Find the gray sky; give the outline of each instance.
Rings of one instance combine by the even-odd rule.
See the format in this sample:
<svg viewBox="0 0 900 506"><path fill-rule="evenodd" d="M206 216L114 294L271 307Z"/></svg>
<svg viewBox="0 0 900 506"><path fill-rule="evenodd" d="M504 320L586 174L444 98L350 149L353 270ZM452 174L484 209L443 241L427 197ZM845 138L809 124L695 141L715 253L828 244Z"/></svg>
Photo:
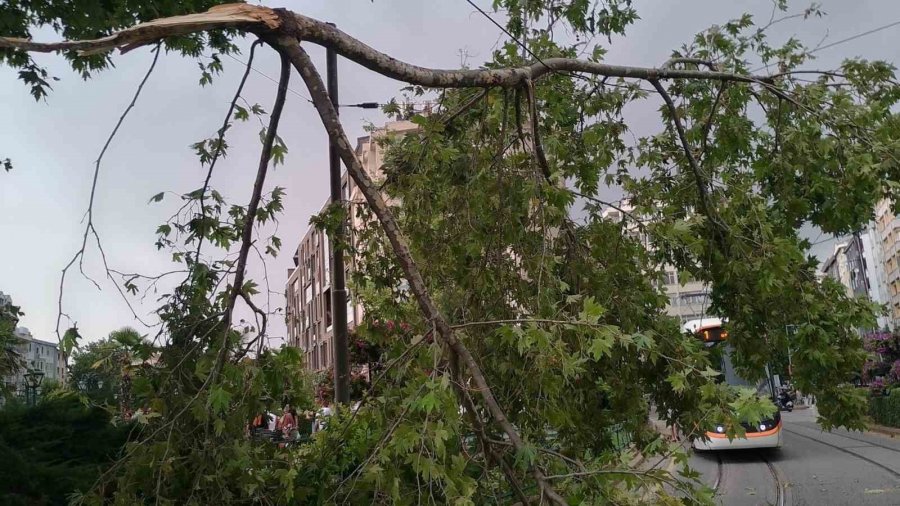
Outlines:
<svg viewBox="0 0 900 506"><path fill-rule="evenodd" d="M84 225L80 224L88 199L94 159L150 63L150 50L146 48L115 58L116 67L85 82L68 69L61 56L36 55L60 80L46 102L36 103L9 68L0 68L0 156L13 158L15 170L0 174L0 232L4 246L0 252L0 290L9 293L26 314L21 321L40 339L54 339L60 271L78 248ZM178 200L169 193L161 204L146 205L149 198L160 191L184 193L200 187L205 171L187 146L216 133L244 67L226 56L224 74L204 89L197 84L200 74L195 61L163 54L140 99L106 154L100 177L94 218L112 268L127 272L154 273L172 269L168 254L154 249L155 229L177 208ZM463 0L287 1L265 3L285 7L322 20L335 22L340 28L376 48L408 62L435 67L458 67L463 53L472 66L487 60L501 33ZM283 241L283 254L267 263L271 290L282 292L293 249L327 196L327 139L311 106L296 94L289 94L279 133L289 147L286 164L269 173L267 188L279 185L287 188L286 207L277 232ZM764 23L772 12L770 0L731 2L717 0L635 1L641 19L628 30L626 37L615 37L606 60L612 63L654 66L701 29L751 11ZM103 274L96 248L86 254L85 269L104 286L100 292L74 270L67 277L63 306L88 339L98 339L124 324L142 328ZM900 19L900 2L890 0L823 0L824 19L788 21L771 30L777 41L794 34L812 46L827 36L826 44ZM259 157L258 123L248 122L229 131L229 156L218 164L212 183L229 200L245 205ZM386 101L398 95L401 85L344 60L340 64L341 102ZM895 61L900 26L822 51L816 67L830 69L846 56ZM257 73L251 74L243 96L270 111L276 85ZM655 97L644 106L629 109L628 117L637 136L657 130ZM386 119L377 111L343 109L342 117L351 139L362 134L365 122L381 123ZM260 48L253 67L270 76L278 76L277 59L271 50ZM154 295L134 301L138 313L153 321ZM249 275L262 283L263 271L258 258L253 258ZM324 73L324 50L312 46L311 53ZM307 95L301 80L295 74L290 87L301 95ZM271 334L284 335L283 321L273 321ZM283 306L283 296L272 295L272 308ZM42 40L57 40L51 31L35 34ZM815 252L830 250L832 243L822 243ZM808 4L794 3L795 11ZM487 9L489 0L477 1Z"/></svg>

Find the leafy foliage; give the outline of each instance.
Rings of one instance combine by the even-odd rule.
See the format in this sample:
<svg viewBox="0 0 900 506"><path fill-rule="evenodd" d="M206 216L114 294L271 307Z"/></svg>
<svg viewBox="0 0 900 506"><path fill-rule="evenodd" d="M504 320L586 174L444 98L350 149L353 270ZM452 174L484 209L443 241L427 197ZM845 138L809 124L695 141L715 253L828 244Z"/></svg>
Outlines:
<svg viewBox="0 0 900 506"><path fill-rule="evenodd" d="M135 24L159 18L205 11L212 6L226 2L215 0L191 0L175 2L105 2L97 0L43 0L36 2L12 1L0 5L0 33L10 37L31 38L34 28L50 27L67 40L90 39L101 37ZM30 88L30 93L37 101L46 98L51 87L50 81L59 79L51 76L24 51L0 49L0 62L19 70L19 79ZM190 57L198 57L208 50L223 54L235 53L238 49L231 41L232 33L218 31L205 34L196 34L166 39L165 48ZM95 72L108 68L112 62L109 54L80 55L73 51L64 54L74 70L80 73L83 78L88 78ZM210 83L213 75L223 70L217 53L213 55L209 64L201 64L201 84Z"/></svg>
<svg viewBox="0 0 900 506"><path fill-rule="evenodd" d="M40 504L66 504L70 494L88 491L94 486L101 473L107 469L118 455L133 428L127 425L112 426L109 415L103 409L86 407L72 395L43 400L33 408L15 404L0 410L0 502L11 505Z"/></svg>
<svg viewBox="0 0 900 506"><path fill-rule="evenodd" d="M864 346L869 355L863 367L862 374L862 379L868 383L876 395L890 390L900 383L900 335L889 332L874 332L864 337Z"/></svg>
<svg viewBox="0 0 900 506"><path fill-rule="evenodd" d="M18 350L18 340L14 332L19 321L19 317L23 315L19 307L10 304L0 304L0 379L13 374L25 365L24 360ZM0 386L0 395L6 396L12 392L9 392L5 380Z"/></svg>
<svg viewBox="0 0 900 506"><path fill-rule="evenodd" d="M110 333L107 339L89 343L73 354L68 376L68 380L74 390L84 396L95 405L117 408L121 411L125 408L132 409L126 391L134 373L139 371L141 362L145 361L151 357L153 349L136 330L127 327Z"/></svg>
<svg viewBox="0 0 900 506"><path fill-rule="evenodd" d="M874 422L886 426L900 428L900 395L897 390L893 390L890 395L882 396L874 396L869 401L869 414Z"/></svg>
<svg viewBox="0 0 900 506"><path fill-rule="evenodd" d="M891 65L855 59L809 80L795 73L810 55L796 39L774 47L749 15L700 33L673 54L673 64L747 74L749 61L761 60L780 74L752 82L693 79L643 82L556 72L515 89L441 90L441 114L418 115L391 102L385 110L416 123L420 130L405 136L373 136L387 150L380 187L391 204L430 293L485 376L496 401L525 443L516 446L455 352L434 338L434 321L422 315L383 231L366 205L332 206L313 223L330 231L349 213L364 224L345 247L352 260L354 293L364 304L369 322L358 330L364 357L377 352L378 376L363 394L359 410L340 410L314 440L291 450L255 444L243 434L247 422L271 403L311 408L313 383L303 372L299 351L290 348L251 354L253 328L232 325L231 309L238 297L252 308L257 282L230 283L237 267L228 250L249 247L244 226L270 223L283 209L284 190L272 189L257 210L232 204L207 184L181 196L184 206L157 229L157 244L187 269L187 277L161 299L158 362L133 381L134 404L143 407L144 438L125 447L128 457L115 479L116 501L124 504L152 499L189 504L241 502L497 504L536 496L536 468L572 503L678 503L685 497L710 502L679 446L668 443L646 423L650 407L692 437L721 422L733 436L774 409L769 401L717 382L709 351L667 314L660 272L667 263L712 287L709 311L727 318L736 366L749 379L761 377L791 327L795 386L817 396L823 425L861 428L867 400L849 384L866 357L856 328L873 326L875 308L829 282L817 283L809 243L799 238L797 228L809 222L829 233L844 233L861 227L880 198L894 198L898 182L898 118L893 112L900 95ZM505 41L487 67L521 66L548 58L586 55L601 62L607 48L594 37L621 34L638 17L629 0L495 1L494 8L508 13L508 31L520 40ZM261 108L233 106L217 135L190 146L209 169L229 149L224 137L232 123L267 114ZM633 139L624 110L635 101L655 99L660 94L659 129L654 135ZM630 470L633 449L647 455L675 455L679 475ZM224 53L230 44L222 33L166 40L170 46L195 57L206 44ZM46 77L21 53L4 53L8 62L22 69L40 99ZM6 23L54 23L36 16L50 4L2 11ZM626 195L634 208L615 220L606 218L606 194ZM216 57L201 64L201 84L207 84L221 68ZM96 21L66 19L61 31L68 37ZM77 67L93 71L107 61L69 56ZM275 135L271 163L282 163L288 147ZM375 322L406 322L402 332L384 331ZM281 240L268 238L266 253L277 254ZM127 7L133 18L144 19L144 8ZM564 28L572 37L563 43L553 35ZM100 504L103 494L95 491L85 500ZM171 9L201 10L189 2ZM413 96L434 91L411 87Z"/></svg>

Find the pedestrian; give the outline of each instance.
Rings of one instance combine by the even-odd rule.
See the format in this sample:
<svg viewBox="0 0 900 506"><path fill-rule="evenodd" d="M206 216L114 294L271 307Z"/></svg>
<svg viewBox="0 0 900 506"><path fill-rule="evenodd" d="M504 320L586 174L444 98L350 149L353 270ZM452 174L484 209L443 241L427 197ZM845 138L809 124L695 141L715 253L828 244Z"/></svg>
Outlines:
<svg viewBox="0 0 900 506"><path fill-rule="evenodd" d="M281 429L284 435L287 436L294 430L296 429L296 418L295 413L289 405L285 405L283 411L283 415L281 421Z"/></svg>
<svg viewBox="0 0 900 506"><path fill-rule="evenodd" d="M331 416L332 410L330 407L330 401L326 398L322 398L322 407L318 411L316 417L316 421L314 426L316 432L323 430L327 424L326 417Z"/></svg>

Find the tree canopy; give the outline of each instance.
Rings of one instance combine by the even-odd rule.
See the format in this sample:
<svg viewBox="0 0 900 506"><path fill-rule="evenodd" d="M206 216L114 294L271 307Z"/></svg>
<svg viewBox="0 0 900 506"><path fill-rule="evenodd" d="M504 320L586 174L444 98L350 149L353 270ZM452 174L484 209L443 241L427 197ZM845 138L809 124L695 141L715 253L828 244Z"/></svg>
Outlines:
<svg viewBox="0 0 900 506"><path fill-rule="evenodd" d="M18 306L14 306L11 302L2 301L0 304L0 380L5 377L15 374L19 369L25 365L18 348L19 339L15 334L19 319L23 314ZM11 394L5 381L0 386L0 396L5 396Z"/></svg>
<svg viewBox="0 0 900 506"><path fill-rule="evenodd" d="M830 233L852 232L868 220L878 199L893 198L898 182L897 85L892 65L852 58L835 69L809 69L809 51L797 40L772 46L765 26L745 15L697 34L657 69L605 63L608 36L624 33L637 16L629 0L493 1L494 9L506 12L508 40L478 69L435 70L398 61L329 25L290 11L239 4L218 6L203 14L201 3L87 4L115 15L83 21L79 10L54 10L55 2L9 4L0 16L0 29L22 38L32 24L48 24L68 38L93 38L48 44L0 37L7 63L23 68L22 80L35 86L29 51L62 52L77 70L99 70L117 47L123 51L161 42L194 56L204 44L227 52L231 37L256 35L250 57L264 45L282 56L278 93L272 111L238 106L243 80L216 135L193 146L209 173L227 150L226 131L253 115L266 122L256 180L246 206L227 203L206 181L158 231L159 241L187 271L184 281L162 300L160 366L133 388L137 399L153 409L144 441L130 446L114 474L119 503L152 497L162 502L203 504L221 501L427 503L642 503L710 500L682 459L679 474L630 468L634 450L649 456L680 452L646 424L649 407L695 436L717 421L740 435L742 422L767 416L772 404L718 383L706 349L666 313L661 268L668 263L711 286L709 311L727 318L737 364L749 376L760 376L792 325L794 385L816 397L824 426L862 427L866 398L849 383L866 356L856 328L873 326L876 307L815 276L816 263L797 229L808 222ZM356 412L342 411L312 443L293 449L255 447L242 435L245 424L268 400L309 403L297 349L255 353L268 316L253 301L257 283L244 277L256 226L277 218L287 189L265 190L266 172L291 141L276 134L288 84L295 70L306 85L319 117L366 202L337 206L318 222L328 229L351 211L369 219L345 251L356 258L354 282L369 318L358 331L382 351L381 369ZM376 72L407 83L409 94L439 96L438 113L414 116L419 132L383 141L389 150L379 182L364 170L300 41L322 45ZM659 129L652 135L634 139L622 110L638 100L659 104ZM245 304L261 319L248 343L232 319L236 304ZM602 211L620 206L601 197L612 189L626 195L635 208L613 221ZM387 334L373 324L389 320L406 322L409 335ZM121 283L127 292L151 277L134 275ZM751 61L779 70L755 76ZM221 256L216 261L200 254L203 245ZM189 13L132 27L135 22ZM281 240L268 239L274 255Z"/></svg>

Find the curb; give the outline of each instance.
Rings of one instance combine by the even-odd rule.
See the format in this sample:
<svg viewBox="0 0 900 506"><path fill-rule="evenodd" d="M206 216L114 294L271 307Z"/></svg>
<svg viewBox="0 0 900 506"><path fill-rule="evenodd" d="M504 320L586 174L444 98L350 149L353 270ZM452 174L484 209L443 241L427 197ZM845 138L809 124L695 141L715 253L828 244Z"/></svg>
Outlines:
<svg viewBox="0 0 900 506"><path fill-rule="evenodd" d="M644 462L645 458L643 454L639 453L629 462L628 466L631 468L634 468L638 466Z"/></svg>
<svg viewBox="0 0 900 506"><path fill-rule="evenodd" d="M890 427L871 423L866 426L868 431L888 436L892 438L896 437L900 437L900 428Z"/></svg>

